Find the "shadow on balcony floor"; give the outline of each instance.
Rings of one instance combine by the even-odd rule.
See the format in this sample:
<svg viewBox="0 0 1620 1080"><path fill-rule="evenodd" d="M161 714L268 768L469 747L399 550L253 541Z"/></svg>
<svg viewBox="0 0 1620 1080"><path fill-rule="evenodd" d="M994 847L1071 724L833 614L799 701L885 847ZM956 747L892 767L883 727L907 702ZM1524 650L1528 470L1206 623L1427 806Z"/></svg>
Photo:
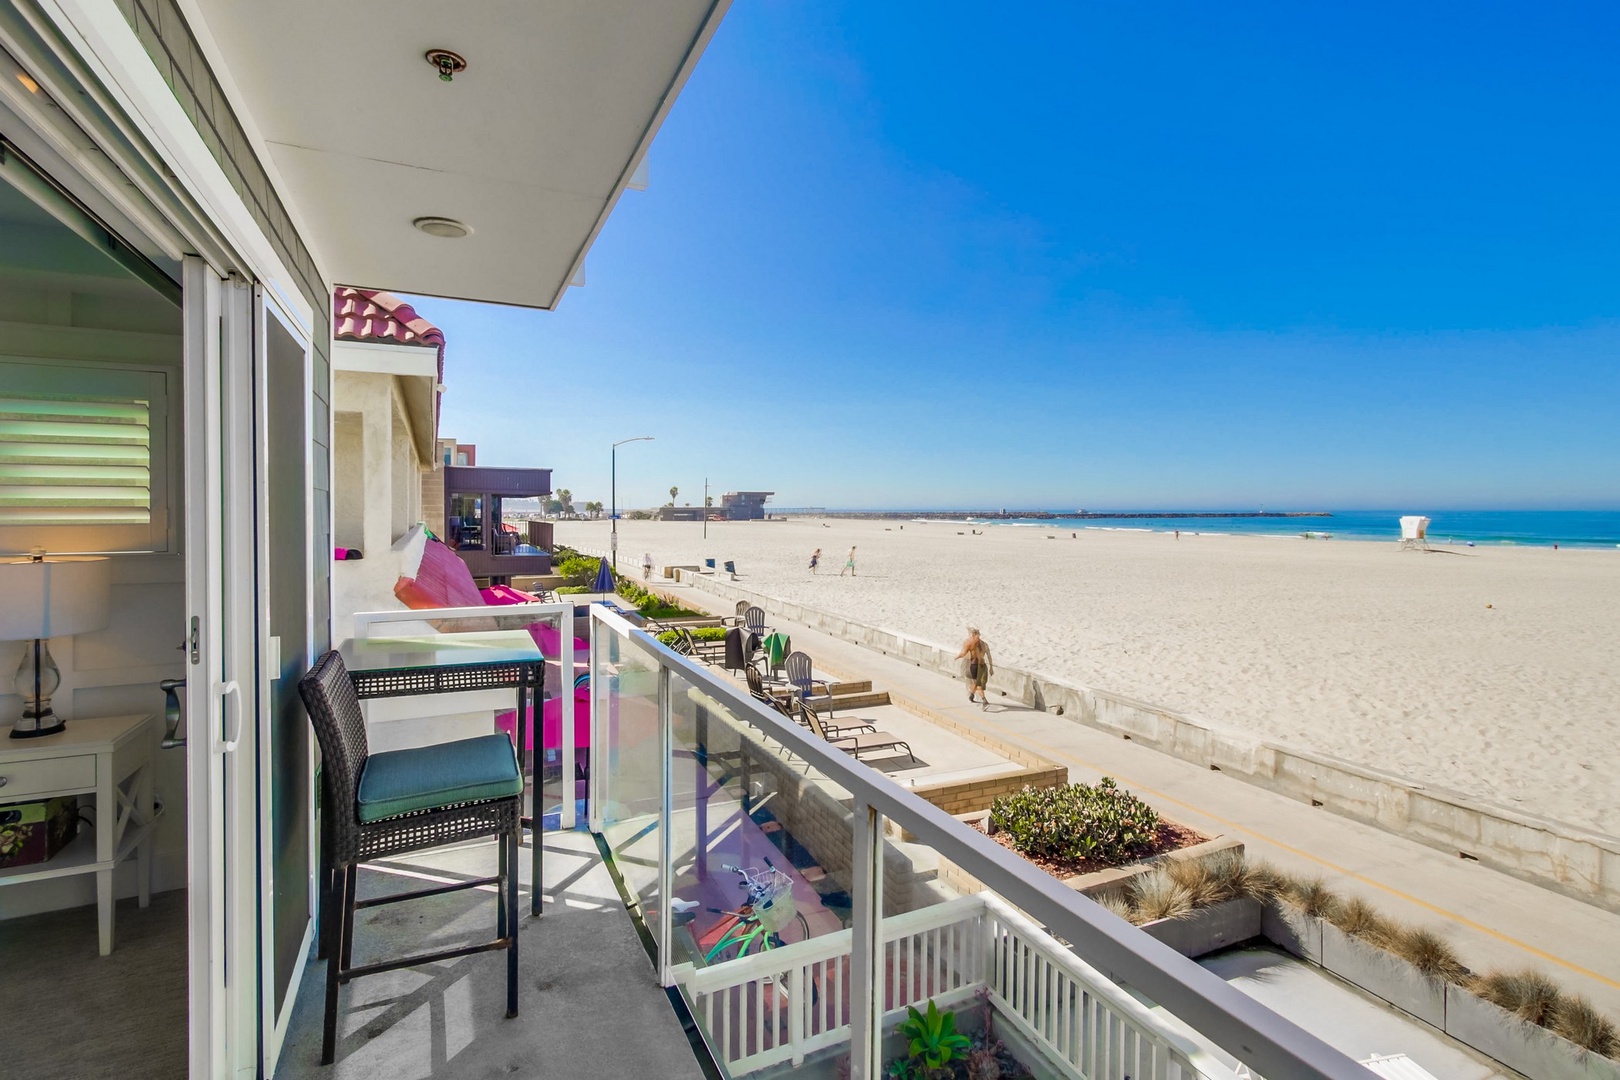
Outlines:
<svg viewBox="0 0 1620 1080"><path fill-rule="evenodd" d="M525 917L521 933L519 1018L505 1019L505 953L495 952L355 980L341 995L337 1063L329 1069L319 1065L325 961L310 961L293 1015L276 1078L386 1078L390 1080L524 1076L652 1077L701 1080L704 1075L590 836L583 833L546 833L546 910L538 919ZM357 912L355 961L422 951L494 935L494 893L477 890ZM493 873L495 849L490 843L434 851L361 872L362 896L425 887L424 877L448 881ZM525 881L520 901L527 912L529 891ZM528 851L519 861L526 875Z"/></svg>

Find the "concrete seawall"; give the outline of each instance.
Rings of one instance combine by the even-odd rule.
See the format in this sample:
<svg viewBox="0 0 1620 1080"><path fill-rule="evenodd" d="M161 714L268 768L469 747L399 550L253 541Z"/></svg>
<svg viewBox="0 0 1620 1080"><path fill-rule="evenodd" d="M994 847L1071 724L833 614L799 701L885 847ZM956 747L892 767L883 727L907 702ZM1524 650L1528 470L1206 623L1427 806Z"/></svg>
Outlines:
<svg viewBox="0 0 1620 1080"><path fill-rule="evenodd" d="M1610 910L1620 911L1620 839L1393 775L1367 766L1229 730L1133 699L1037 672L1000 665L989 689L1026 706L1055 712L1072 721L1105 731L1304 802L1430 845ZM956 676L955 649L774 597L713 575L676 570L677 579L720 598L753 602L768 611L844 640L949 676Z"/></svg>

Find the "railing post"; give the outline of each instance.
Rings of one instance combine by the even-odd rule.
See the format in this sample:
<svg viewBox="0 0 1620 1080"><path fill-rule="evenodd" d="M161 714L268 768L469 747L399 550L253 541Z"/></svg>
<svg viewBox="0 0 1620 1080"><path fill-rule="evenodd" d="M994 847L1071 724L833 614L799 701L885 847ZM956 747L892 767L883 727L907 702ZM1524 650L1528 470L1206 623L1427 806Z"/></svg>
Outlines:
<svg viewBox="0 0 1620 1080"><path fill-rule="evenodd" d="M810 1004L806 995L805 963L795 962L789 973L790 980L789 1019L789 1044L792 1049L792 1062L795 1067L802 1065L805 1056L803 1046L806 1014Z"/></svg>
<svg viewBox="0 0 1620 1080"><path fill-rule="evenodd" d="M576 744L574 723L575 705L573 686L574 658L572 643L574 639L571 621L566 625L560 613L558 623L560 645L558 663L561 703L560 753L562 760L562 785L559 828L565 832L576 828L576 786L574 778ZM529 732L532 739L536 730L543 731L544 662L540 682L531 700L532 715ZM537 761L543 761L544 753L543 747L537 757ZM543 746L543 738L537 741Z"/></svg>
<svg viewBox="0 0 1620 1080"><path fill-rule="evenodd" d="M673 895L672 819L673 785L672 767L673 747L670 671L660 659L657 690L658 696L660 759L660 791L658 857L658 887L655 899L658 907L657 934L656 942L660 985L667 987L675 985L671 969L669 943L672 936L672 922L670 900Z"/></svg>
<svg viewBox="0 0 1620 1080"><path fill-rule="evenodd" d="M853 806L852 928L850 1002L851 1028L850 1056L852 1080L880 1080L882 1071L882 1044L883 990L885 983L883 944L881 931L883 868L882 816L872 807L856 799Z"/></svg>
<svg viewBox="0 0 1620 1080"><path fill-rule="evenodd" d="M589 644L589 681L591 700L590 718L591 734L589 749L587 790L588 798L588 826L592 833L601 835L605 824L602 812L604 799L609 752L605 739L607 727L605 717L609 682L603 673L599 649L605 648L609 631L604 628L599 631L600 620L596 617L593 604L588 622Z"/></svg>

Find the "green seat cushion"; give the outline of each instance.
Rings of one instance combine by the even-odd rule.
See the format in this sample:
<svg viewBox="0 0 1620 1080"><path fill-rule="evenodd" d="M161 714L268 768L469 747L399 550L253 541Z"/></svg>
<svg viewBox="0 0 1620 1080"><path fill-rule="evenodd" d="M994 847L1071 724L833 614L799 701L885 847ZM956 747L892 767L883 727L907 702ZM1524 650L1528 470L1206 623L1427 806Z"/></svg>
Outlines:
<svg viewBox="0 0 1620 1080"><path fill-rule="evenodd" d="M360 822L373 822L417 811L456 804L486 801L518 795L523 787L511 740L503 733L410 749L384 752L368 756L358 787L358 814Z"/></svg>

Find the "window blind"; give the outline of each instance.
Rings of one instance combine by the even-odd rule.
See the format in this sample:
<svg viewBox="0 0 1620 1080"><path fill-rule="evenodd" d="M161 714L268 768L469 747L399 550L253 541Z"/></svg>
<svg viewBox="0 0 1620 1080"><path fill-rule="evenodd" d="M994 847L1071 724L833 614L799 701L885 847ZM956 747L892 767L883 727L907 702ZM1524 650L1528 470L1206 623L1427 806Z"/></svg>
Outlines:
<svg viewBox="0 0 1620 1080"><path fill-rule="evenodd" d="M152 406L148 399L0 393L0 525L146 525L152 521Z"/></svg>

